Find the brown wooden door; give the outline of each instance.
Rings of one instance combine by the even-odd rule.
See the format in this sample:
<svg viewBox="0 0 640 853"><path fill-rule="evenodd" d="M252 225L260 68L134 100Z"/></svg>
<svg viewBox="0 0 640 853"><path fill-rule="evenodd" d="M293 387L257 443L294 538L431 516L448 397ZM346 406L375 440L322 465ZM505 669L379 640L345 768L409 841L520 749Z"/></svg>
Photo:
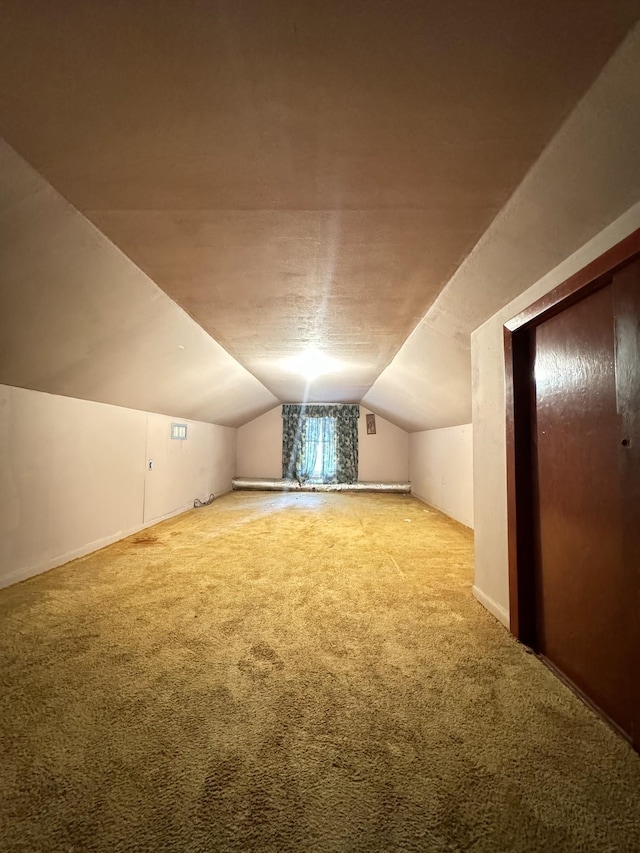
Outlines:
<svg viewBox="0 0 640 853"><path fill-rule="evenodd" d="M635 748L640 752L640 259L616 272L613 279L616 338L616 387L618 412L621 419L622 437L619 450L620 469L623 503L622 511L623 527L623 562L631 569L633 587L628 606L632 621L631 638L637 653L632 660L633 676L630 700L633 705L633 721L631 735Z"/></svg>
<svg viewBox="0 0 640 853"><path fill-rule="evenodd" d="M639 417L638 314L640 287L640 264L636 261L612 276L608 284L536 326L532 334L534 370L533 409L533 448L536 635L538 651L637 744L640 734L639 681L640 673L640 570L638 484Z"/></svg>

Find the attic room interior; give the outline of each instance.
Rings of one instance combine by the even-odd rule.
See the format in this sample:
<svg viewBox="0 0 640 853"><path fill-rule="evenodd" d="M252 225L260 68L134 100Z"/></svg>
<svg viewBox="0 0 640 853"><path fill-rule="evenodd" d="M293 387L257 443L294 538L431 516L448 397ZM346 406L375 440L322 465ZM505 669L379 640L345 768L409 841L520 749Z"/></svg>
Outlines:
<svg viewBox="0 0 640 853"><path fill-rule="evenodd" d="M569 851L640 850L640 3L636 0L544 0L534 3L224 0L110 2L2 0L0 22L0 852L102 851Z"/></svg>

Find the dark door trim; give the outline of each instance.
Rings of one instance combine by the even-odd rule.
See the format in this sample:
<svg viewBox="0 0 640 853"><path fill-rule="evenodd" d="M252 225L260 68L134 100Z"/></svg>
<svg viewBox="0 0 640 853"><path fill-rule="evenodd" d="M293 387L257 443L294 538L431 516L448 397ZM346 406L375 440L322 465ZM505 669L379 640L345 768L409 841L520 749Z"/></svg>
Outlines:
<svg viewBox="0 0 640 853"><path fill-rule="evenodd" d="M532 425L531 398L531 330L540 323L563 310L609 282L614 271L640 254L640 228L507 322L504 327L506 415L508 547L510 631L525 644L537 650L534 585L534 509L531 431Z"/></svg>

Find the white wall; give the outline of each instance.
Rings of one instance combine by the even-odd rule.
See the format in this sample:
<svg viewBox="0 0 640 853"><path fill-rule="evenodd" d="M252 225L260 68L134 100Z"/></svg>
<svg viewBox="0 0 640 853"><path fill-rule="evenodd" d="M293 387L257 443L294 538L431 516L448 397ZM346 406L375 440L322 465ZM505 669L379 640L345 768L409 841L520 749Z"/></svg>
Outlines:
<svg viewBox="0 0 640 853"><path fill-rule="evenodd" d="M376 424L376 435L368 435L366 429L366 415L372 412L368 409L360 405L360 416L358 424L359 442L359 480L365 482L403 482L409 480L409 436L407 432L378 415L375 416Z"/></svg>
<svg viewBox="0 0 640 853"><path fill-rule="evenodd" d="M193 505L194 498L207 498L211 493L218 495L229 492L235 469L235 441L236 429L199 422L174 419L173 422L186 423L188 430L187 441L171 440L170 435L171 418L151 413L147 417L147 459L153 459L153 469L145 473L144 523L149 522Z"/></svg>
<svg viewBox="0 0 640 853"><path fill-rule="evenodd" d="M277 479L282 477L282 407L278 406L237 429L237 453L236 476L240 477Z"/></svg>
<svg viewBox="0 0 640 853"><path fill-rule="evenodd" d="M359 434L359 481L408 481L408 433L376 414L376 435L366 435L366 416L371 411L361 406L358 428ZM280 478L282 474L282 407L279 406L238 429L237 454L237 477L249 477Z"/></svg>
<svg viewBox="0 0 640 853"><path fill-rule="evenodd" d="M426 502L469 527L473 528L473 463L472 424L419 432L410 434L409 449L409 471L412 484L412 493Z"/></svg>
<svg viewBox="0 0 640 853"><path fill-rule="evenodd" d="M509 622L507 529L505 388L504 381L503 324L637 229L640 225L640 202L475 331L472 337L473 391L473 433L475 548L476 552L474 595L505 624Z"/></svg>
<svg viewBox="0 0 640 853"><path fill-rule="evenodd" d="M109 405L0 385L0 587L60 564L130 534L147 524L190 507L195 497L205 498L211 493L220 494L229 490L235 462L235 429L195 421L175 420L188 425L188 439L183 442L170 440L170 417ZM153 471L147 471L147 458L154 459Z"/></svg>

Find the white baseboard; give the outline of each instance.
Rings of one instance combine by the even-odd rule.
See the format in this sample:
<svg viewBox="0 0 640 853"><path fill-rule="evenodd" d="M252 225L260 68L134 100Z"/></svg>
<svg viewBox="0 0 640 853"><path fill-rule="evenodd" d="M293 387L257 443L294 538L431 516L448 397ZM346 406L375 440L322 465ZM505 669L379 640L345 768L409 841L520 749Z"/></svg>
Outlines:
<svg viewBox="0 0 640 853"><path fill-rule="evenodd" d="M33 576L37 575L98 550L137 532L148 525L143 524L130 530L117 532L113 534L83 545L66 553L55 556L33 565L21 567L12 571L8 574L0 577L0 589L12 585Z"/></svg>
<svg viewBox="0 0 640 853"><path fill-rule="evenodd" d="M174 510L159 517L154 518L144 522L142 526L128 533L119 538L127 538L125 537L134 533L178 515L193 508L193 502L190 503L182 506Z"/></svg>
<svg viewBox="0 0 640 853"><path fill-rule="evenodd" d="M473 526L455 516L445 508L441 507L414 491L412 486L411 495L423 503L446 515L471 530L473 530Z"/></svg>
<svg viewBox="0 0 640 853"><path fill-rule="evenodd" d="M488 611L506 627L509 628L510 623L508 611L474 585L472 591L474 596Z"/></svg>
<svg viewBox="0 0 640 853"><path fill-rule="evenodd" d="M0 588L4 588L42 573L101 549L161 522L181 514L193 508L193 503L191 502L162 516L147 521L127 530L120 530L110 535L83 545L66 553L52 557L34 565L21 567L10 572L0 578ZM231 488L215 495L216 499L229 493Z"/></svg>

